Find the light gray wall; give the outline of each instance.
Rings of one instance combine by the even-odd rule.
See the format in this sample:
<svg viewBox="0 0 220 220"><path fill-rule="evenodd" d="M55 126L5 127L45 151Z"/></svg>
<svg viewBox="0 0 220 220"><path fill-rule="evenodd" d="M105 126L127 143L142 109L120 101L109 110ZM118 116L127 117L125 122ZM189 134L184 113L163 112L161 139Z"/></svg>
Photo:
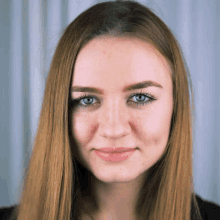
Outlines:
<svg viewBox="0 0 220 220"><path fill-rule="evenodd" d="M10 151L9 118L9 102L10 98L9 83L9 56L10 40L9 42L10 34L10 1L6 0L0 0L0 206L12 204L9 197L9 193L10 189L8 187L8 183L10 179Z"/></svg>
<svg viewBox="0 0 220 220"><path fill-rule="evenodd" d="M0 0L0 126L0 206L8 206L18 202L20 182L28 163L31 152L31 140L36 130L42 95L44 91L44 79L47 75L56 44L62 31L75 17L95 3L104 0ZM220 101L219 97L220 91L220 9L220 0L139 0L139 2L151 8L171 29L181 46L192 77L196 118L194 132L193 164L195 191L204 198L220 204L220 138L219 134L220 128Z"/></svg>

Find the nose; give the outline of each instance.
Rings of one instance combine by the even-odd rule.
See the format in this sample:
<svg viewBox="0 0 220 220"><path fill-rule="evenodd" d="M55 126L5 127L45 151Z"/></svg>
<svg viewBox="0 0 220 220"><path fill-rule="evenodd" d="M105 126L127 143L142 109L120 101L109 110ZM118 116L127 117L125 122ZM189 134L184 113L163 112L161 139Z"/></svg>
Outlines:
<svg viewBox="0 0 220 220"><path fill-rule="evenodd" d="M131 129L129 123L129 114L125 106L124 107L122 103L119 103L113 102L107 106L102 110L104 111L100 112L99 119L99 132L101 136L106 137L112 139L116 139L124 136L129 134Z"/></svg>

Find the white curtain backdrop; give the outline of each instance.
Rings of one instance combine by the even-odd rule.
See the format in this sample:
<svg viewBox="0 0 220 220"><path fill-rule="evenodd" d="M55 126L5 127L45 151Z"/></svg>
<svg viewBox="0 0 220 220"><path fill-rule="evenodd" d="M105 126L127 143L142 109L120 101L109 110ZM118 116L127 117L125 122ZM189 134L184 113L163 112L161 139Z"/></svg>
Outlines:
<svg viewBox="0 0 220 220"><path fill-rule="evenodd" d="M24 171L27 166L32 150L32 146L37 128L44 92L46 79L55 49L65 27L84 11L93 5L102 1L94 0L0 0L0 76L0 177L0 206L8 206L17 203L21 194L22 181L24 177ZM194 181L196 193L206 199L220 204L220 117L220 43L220 0L139 0L139 2L151 8L171 29L181 45L192 78L195 108L195 116L193 162Z"/></svg>

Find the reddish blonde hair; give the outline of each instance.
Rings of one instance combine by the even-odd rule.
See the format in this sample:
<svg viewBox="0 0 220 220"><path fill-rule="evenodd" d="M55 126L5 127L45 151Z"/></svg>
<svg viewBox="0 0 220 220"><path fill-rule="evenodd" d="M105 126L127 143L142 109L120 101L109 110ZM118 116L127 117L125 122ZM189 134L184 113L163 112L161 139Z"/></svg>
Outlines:
<svg viewBox="0 0 220 220"><path fill-rule="evenodd" d="M192 93L191 79L178 42L166 24L147 7L135 1L109 1L94 5L78 16L73 22L69 24L60 40L54 55L47 80L37 133L35 139L32 153L25 176L21 198L15 214L18 220L68 220L72 219L77 220L85 210L83 204L82 187L87 184L81 177L83 171L73 156L76 149L76 144L71 136L70 127L70 113L69 98L74 66L79 51L91 40L97 37L105 36L138 38L154 46L168 62L172 71L173 95L174 104L169 139L164 153L156 164L150 168L145 183L140 191L136 210L141 219L156 220L190 220L190 212L194 213L193 219L201 219L193 188L192 155L193 140L192 127L192 114L195 105L190 106L190 92Z"/></svg>

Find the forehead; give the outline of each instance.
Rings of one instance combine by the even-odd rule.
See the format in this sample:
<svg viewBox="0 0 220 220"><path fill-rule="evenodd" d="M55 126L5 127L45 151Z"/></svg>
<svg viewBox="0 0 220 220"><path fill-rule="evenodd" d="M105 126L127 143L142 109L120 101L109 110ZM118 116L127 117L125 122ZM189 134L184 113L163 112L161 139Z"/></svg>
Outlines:
<svg viewBox="0 0 220 220"><path fill-rule="evenodd" d="M114 78L114 81L118 83L123 81L129 83L136 81L151 80L160 81L161 77L169 79L170 77L170 69L168 64L165 59L155 48L155 47L139 39L133 38L129 38L103 37L99 37L92 40L81 49L76 60L74 69L73 84L91 85L91 81L96 84L100 83L101 79L103 83L106 81L111 83Z"/></svg>

